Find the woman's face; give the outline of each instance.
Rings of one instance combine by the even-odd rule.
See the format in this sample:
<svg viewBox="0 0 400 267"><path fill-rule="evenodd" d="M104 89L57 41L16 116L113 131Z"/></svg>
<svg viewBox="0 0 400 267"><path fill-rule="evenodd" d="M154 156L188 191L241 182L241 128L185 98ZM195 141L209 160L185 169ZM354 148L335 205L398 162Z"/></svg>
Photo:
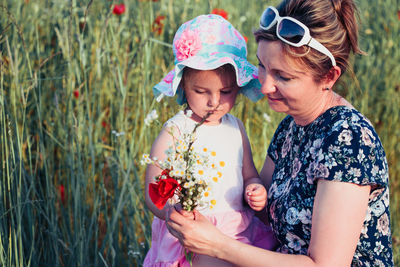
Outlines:
<svg viewBox="0 0 400 267"><path fill-rule="evenodd" d="M262 85L261 91L267 97L269 105L275 112L282 112L293 116L296 122L301 124L301 121L307 121L315 115L321 109L324 104L324 91L322 85L315 82L312 76L305 70L301 70L301 66L295 65L295 62L283 54L282 45L280 41L269 41L261 40L258 45L257 55L259 62L259 80Z"/></svg>
<svg viewBox="0 0 400 267"><path fill-rule="evenodd" d="M234 105L239 89L233 74L227 71L213 70L191 70L187 73L185 73L183 86L188 104L193 113L192 118L197 121L199 121L208 113L212 113L205 122L205 124L219 124L222 117L231 110Z"/></svg>

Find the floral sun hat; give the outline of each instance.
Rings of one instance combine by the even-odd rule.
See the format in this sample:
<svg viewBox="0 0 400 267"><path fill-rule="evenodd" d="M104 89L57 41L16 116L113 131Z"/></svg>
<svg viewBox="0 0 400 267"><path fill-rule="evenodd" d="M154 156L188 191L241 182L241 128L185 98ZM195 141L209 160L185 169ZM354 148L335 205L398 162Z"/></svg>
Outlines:
<svg viewBox="0 0 400 267"><path fill-rule="evenodd" d="M231 64L235 69L237 85L240 87L240 92L255 102L263 97L263 95L260 90L261 85L258 80L258 69L247 61L247 52L246 43L242 35L226 20L220 15L201 15L181 25L175 35L173 42L173 48L175 68L166 75L161 82L153 87L153 92L158 102L165 96L170 96L178 95L177 102L182 105L186 100L182 88L179 87L184 68L188 67L199 70L210 70L215 69L225 64Z"/></svg>

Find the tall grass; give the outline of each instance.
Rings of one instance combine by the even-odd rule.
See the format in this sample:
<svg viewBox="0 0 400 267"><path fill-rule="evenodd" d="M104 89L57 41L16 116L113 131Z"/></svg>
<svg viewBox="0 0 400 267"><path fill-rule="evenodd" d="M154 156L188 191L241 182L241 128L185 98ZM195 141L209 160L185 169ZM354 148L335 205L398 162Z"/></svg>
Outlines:
<svg viewBox="0 0 400 267"><path fill-rule="evenodd" d="M221 0L197 1L173 0L149 1L125 1L127 11L119 16L112 14L113 1L61 1L0 0L0 247L0 266L140 266L150 245L151 215L144 206L143 195L144 168L138 164L142 153L147 152L160 129L160 124L144 125L144 119L149 110L156 109L163 123L179 109L172 98L159 103L154 102L150 88L172 68L173 60L170 45L175 31L182 22L216 8L224 8L229 14L229 20L248 38L249 60L255 64L256 45L251 35L262 9L271 2ZM361 46L369 55L354 58L356 80L345 77L347 87L337 89L373 122L384 144L390 166L392 227L396 264L400 264L400 216L399 212L400 194L400 135L398 131L400 98L400 23L397 12L400 8L397 0L362 1L359 4L363 21ZM240 97L233 112L243 120L249 133L257 168L261 167L270 139L282 115L272 112L265 101L254 104ZM162 33L154 32L154 21L159 14L164 16ZM271 122L265 121L264 112L271 117Z"/></svg>

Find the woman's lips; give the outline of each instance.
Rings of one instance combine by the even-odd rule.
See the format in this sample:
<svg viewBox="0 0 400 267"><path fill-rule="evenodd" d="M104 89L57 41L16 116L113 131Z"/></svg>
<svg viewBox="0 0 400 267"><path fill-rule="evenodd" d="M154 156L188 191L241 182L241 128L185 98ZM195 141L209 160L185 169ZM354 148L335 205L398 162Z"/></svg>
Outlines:
<svg viewBox="0 0 400 267"><path fill-rule="evenodd" d="M278 101L282 101L282 98L277 98L268 96L268 100L275 102Z"/></svg>

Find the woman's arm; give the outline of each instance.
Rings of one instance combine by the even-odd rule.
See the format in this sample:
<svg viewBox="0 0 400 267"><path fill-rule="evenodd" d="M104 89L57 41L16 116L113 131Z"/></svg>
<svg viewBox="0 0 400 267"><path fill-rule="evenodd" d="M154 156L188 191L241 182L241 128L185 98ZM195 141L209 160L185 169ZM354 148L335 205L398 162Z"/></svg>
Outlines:
<svg viewBox="0 0 400 267"><path fill-rule="evenodd" d="M338 182L319 179L313 210L311 235L311 239L308 253L313 259L315 263L327 264L327 266L350 266L360 236L363 223L367 214L368 203L371 186L361 186L356 184L343 182Z"/></svg>
<svg viewBox="0 0 400 267"><path fill-rule="evenodd" d="M166 210L168 207L168 201L164 209L160 210L155 206L150 198L149 193L149 184L155 182L153 177L160 175L162 170L156 166L149 164L146 169L145 178L145 202L147 206L154 215L161 219L165 220L166 214ZM171 132L175 128L168 128L164 127L161 131L156 139L153 144L150 154L151 158L155 157L159 160L163 161L166 157L165 152L169 147L169 146L173 145L173 136Z"/></svg>
<svg viewBox="0 0 400 267"><path fill-rule="evenodd" d="M178 238L185 247L196 253L204 254L224 260L240 266L336 266L350 266L361 231L362 226L367 210L370 186L360 186L349 183L319 180L313 209L311 237L308 255L289 255L265 250L242 243L222 234L200 214L196 212L196 221L189 221L171 208L167 224L171 233Z"/></svg>

